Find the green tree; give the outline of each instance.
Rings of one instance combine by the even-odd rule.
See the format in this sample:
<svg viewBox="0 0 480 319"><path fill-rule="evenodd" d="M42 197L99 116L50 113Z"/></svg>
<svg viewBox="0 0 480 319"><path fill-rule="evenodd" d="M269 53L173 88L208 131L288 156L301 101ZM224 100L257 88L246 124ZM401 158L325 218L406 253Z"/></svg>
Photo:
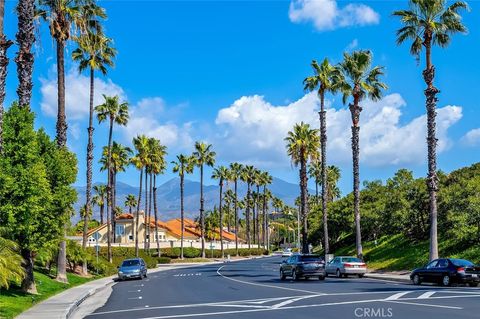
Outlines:
<svg viewBox="0 0 480 319"><path fill-rule="evenodd" d="M316 90L320 101L320 109L319 113L320 123L320 133L321 155L319 163L320 165L320 175L324 182L322 185L322 204L323 220L325 240L324 245L325 253L329 254L328 227L327 196L328 181L327 176L327 161L326 156L327 134L325 102L325 94L329 92L335 93L338 89L338 85L341 79L340 73L338 67L330 64L327 58L320 64L315 60L312 61L311 65L315 75L305 78L303 82L305 90L312 91ZM316 189L316 196L318 199L318 189ZM318 183L316 182L317 187Z"/></svg>
<svg viewBox="0 0 480 319"><path fill-rule="evenodd" d="M195 150L193 156L195 159L195 165L200 168L200 228L201 232L202 254L202 258L205 258L205 236L204 232L205 228L205 223L203 214L204 212L204 205L203 186L204 166L206 165L212 167L215 163L215 159L216 153L212 149L212 145L197 141L195 144Z"/></svg>
<svg viewBox="0 0 480 319"><path fill-rule="evenodd" d="M106 185L94 185L93 188L96 194L93 196L92 200L93 204L99 207L100 211L100 222L102 226L104 223L104 211L105 205L106 189Z"/></svg>
<svg viewBox="0 0 480 319"><path fill-rule="evenodd" d="M107 246L109 262L112 262L111 239L113 237L110 223L110 219L114 219L113 213L114 202L112 190L112 181L113 175L111 163L112 138L113 128L114 124L125 126L127 123L129 118L128 109L128 103L124 102L120 103L118 95L112 97L104 95L104 103L96 106L95 111L97 114L98 123L102 123L108 120L109 124L108 150L107 157L107 176Z"/></svg>
<svg viewBox="0 0 480 319"><path fill-rule="evenodd" d="M302 122L302 123L294 125L293 131L288 132L288 136L284 139L286 143L287 153L290 157L292 162L295 166L300 166L299 172L300 184L300 214L303 220L302 231L302 253L309 253L307 237L308 225L308 185L307 164L309 160L316 160L318 157L318 151L320 142L317 129L311 129L309 125Z"/></svg>
<svg viewBox="0 0 480 319"><path fill-rule="evenodd" d="M223 205L223 187L225 182L229 180L229 170L224 166L219 166L213 170L211 178L214 179L219 180L219 219L220 235L221 253L222 259L224 258L223 235L223 209L222 211Z"/></svg>
<svg viewBox="0 0 480 319"><path fill-rule="evenodd" d="M467 29L462 23L459 11L468 8L466 3L462 1L458 1L448 5L446 0L409 0L409 10L396 11L392 14L399 17L404 26L397 31L397 44L399 45L408 40L413 41L409 52L418 59L423 48L425 48L425 55L426 67L422 74L427 87L424 93L426 97L427 123L428 169L427 184L429 192L430 202L430 260L438 258L437 217L437 199L438 183L436 159L437 156L436 151L437 142L436 133L436 105L437 99L436 95L440 92L434 85L435 68L432 62L431 54L433 45L437 45L443 48L447 47L451 41L451 36L457 33L466 33Z"/></svg>
<svg viewBox="0 0 480 319"><path fill-rule="evenodd" d="M237 257L239 255L238 246L238 238L239 226L238 203L238 181L241 177L241 176L243 169L243 165L235 162L230 164L230 177L231 179L234 183L234 191L235 195L234 204L234 208L235 230L235 245L236 253Z"/></svg>
<svg viewBox="0 0 480 319"><path fill-rule="evenodd" d="M4 152L0 159L0 224L5 227L11 239L18 243L23 259L23 266L25 273L22 283L22 290L31 293L36 293L36 288L33 270L33 260L36 252L47 243L58 240L61 230L57 216L52 210L52 195L45 165L39 154L39 144L33 127L34 115L29 110L14 103L5 115L4 124Z"/></svg>
<svg viewBox="0 0 480 319"><path fill-rule="evenodd" d="M172 170L179 175L180 181L180 206L181 228L181 245L180 258L183 259L184 257L184 214L184 181L185 175L193 173L194 164L194 159L192 156L188 156L181 154L176 156L177 160L172 162L173 166Z"/></svg>
<svg viewBox="0 0 480 319"><path fill-rule="evenodd" d="M382 90L387 88L386 84L380 81L380 77L384 74L383 67L376 66L371 68L372 58L372 53L368 51L359 50L351 53L344 53L344 59L339 66L342 73L340 88L343 94L344 105L351 96L354 102L349 104L352 121L352 142L353 172L354 211L356 230L356 248L358 257L363 258L360 221L360 192L359 188L360 184L359 165L360 150L359 152L360 114L363 108L358 104L367 97L374 101L379 100L382 96Z"/></svg>

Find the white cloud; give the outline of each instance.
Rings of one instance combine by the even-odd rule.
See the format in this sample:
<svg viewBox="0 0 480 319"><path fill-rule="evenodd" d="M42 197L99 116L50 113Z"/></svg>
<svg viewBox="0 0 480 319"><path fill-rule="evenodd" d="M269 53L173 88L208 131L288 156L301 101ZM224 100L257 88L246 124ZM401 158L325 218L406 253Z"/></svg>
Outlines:
<svg viewBox="0 0 480 319"><path fill-rule="evenodd" d="M358 38L357 40L356 38L352 40L348 45L346 49L348 51L350 51L358 47L359 41L358 43Z"/></svg>
<svg viewBox="0 0 480 319"><path fill-rule="evenodd" d="M291 21L296 23L305 22L312 22L317 30L332 30L340 27L359 26L374 24L378 24L380 19L380 15L370 7L363 4L349 4L341 8L337 5L337 0L294 0L290 3L289 12L289 17Z"/></svg>
<svg viewBox="0 0 480 319"><path fill-rule="evenodd" d="M228 160L232 160L261 163L272 166L285 166L289 161L285 152L285 144L283 139L294 124L303 121L308 123L313 127L318 127L318 100L315 94L310 93L298 100L285 106L274 106L261 96L244 96L234 102L230 107L222 109L218 112L216 123L222 133L216 137L220 155ZM360 137L361 161L368 166L384 166L382 165L421 163L426 157L426 119L424 114L405 124L400 124L401 110L406 104L399 94L391 94L376 102L366 101L362 103L361 126ZM329 160L338 164L351 162L351 119L350 112L345 108L339 109L327 108L328 146ZM437 124L438 152L447 150L451 143L447 135L447 130L462 117L462 108L455 106L446 106L438 110Z"/></svg>
<svg viewBox="0 0 480 319"><path fill-rule="evenodd" d="M160 139L163 144L169 147L181 148L193 145L193 140L190 135L192 124L188 122L180 125L170 121L161 122L160 119L168 117L165 101L159 97L149 97L141 100L129 108L130 118L127 126L119 128L122 132L125 139L130 142L136 136L142 134Z"/></svg>
<svg viewBox="0 0 480 319"><path fill-rule="evenodd" d="M480 128L476 128L478 129L473 129L466 133L462 138L462 142L467 145L470 146L479 146L480 144Z"/></svg>
<svg viewBox="0 0 480 319"><path fill-rule="evenodd" d="M82 74L79 74L76 70L72 69L66 73L65 84L66 82L65 92L67 120L79 120L87 117L89 113L90 83L90 78ZM46 78L40 78L41 85L40 89L41 93L41 108L43 113L48 116L57 117L57 82L56 73L52 73ZM95 85L94 104L95 106L103 102L103 98L102 93L110 96L119 95L122 100L125 100L125 94L122 88L109 79L104 80L95 77Z"/></svg>

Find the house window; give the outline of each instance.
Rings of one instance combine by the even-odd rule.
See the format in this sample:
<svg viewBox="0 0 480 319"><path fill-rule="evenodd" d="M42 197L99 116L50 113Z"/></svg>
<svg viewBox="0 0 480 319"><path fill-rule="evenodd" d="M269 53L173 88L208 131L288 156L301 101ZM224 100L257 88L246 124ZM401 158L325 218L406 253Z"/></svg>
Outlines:
<svg viewBox="0 0 480 319"><path fill-rule="evenodd" d="M116 237L117 236L121 236L125 235L125 225L118 225L117 223L115 230Z"/></svg>
<svg viewBox="0 0 480 319"><path fill-rule="evenodd" d="M128 237L130 241L131 239L133 242L133 235L129 235Z"/></svg>

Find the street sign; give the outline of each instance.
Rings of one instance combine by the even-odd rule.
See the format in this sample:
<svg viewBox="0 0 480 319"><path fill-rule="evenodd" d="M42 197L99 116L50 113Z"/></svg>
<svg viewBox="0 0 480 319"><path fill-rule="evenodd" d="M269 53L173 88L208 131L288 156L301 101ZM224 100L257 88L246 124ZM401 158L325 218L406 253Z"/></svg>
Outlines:
<svg viewBox="0 0 480 319"><path fill-rule="evenodd" d="M210 249L214 249L215 247L215 245L211 244L210 245Z"/></svg>
<svg viewBox="0 0 480 319"><path fill-rule="evenodd" d="M94 233L93 233L92 237L96 240L98 241L99 240L101 236L99 232L98 231Z"/></svg>
<svg viewBox="0 0 480 319"><path fill-rule="evenodd" d="M100 245L96 245L95 247L97 254L100 250Z"/></svg>

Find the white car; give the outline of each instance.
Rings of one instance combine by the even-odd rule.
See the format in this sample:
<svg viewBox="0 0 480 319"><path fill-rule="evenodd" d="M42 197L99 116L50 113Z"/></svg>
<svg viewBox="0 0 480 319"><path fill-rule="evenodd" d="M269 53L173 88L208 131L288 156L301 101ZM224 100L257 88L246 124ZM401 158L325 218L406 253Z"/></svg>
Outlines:
<svg viewBox="0 0 480 319"><path fill-rule="evenodd" d="M360 259L356 257L350 256L337 256L326 265L326 271L327 277L329 274L337 276L338 278L342 277L346 277L349 275L355 275L362 278L367 271L367 265Z"/></svg>
<svg viewBox="0 0 480 319"><path fill-rule="evenodd" d="M288 248L284 250L282 254L282 257L288 257L292 256L293 252L292 254L292 249L290 248Z"/></svg>

